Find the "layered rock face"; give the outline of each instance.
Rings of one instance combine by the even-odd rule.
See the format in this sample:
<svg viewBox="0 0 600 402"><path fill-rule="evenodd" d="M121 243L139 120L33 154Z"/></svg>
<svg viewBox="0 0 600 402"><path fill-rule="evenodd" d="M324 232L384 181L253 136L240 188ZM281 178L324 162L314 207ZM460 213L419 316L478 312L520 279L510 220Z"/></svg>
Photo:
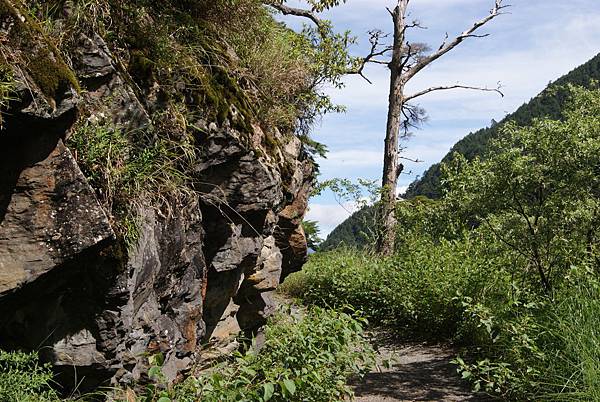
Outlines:
<svg viewBox="0 0 600 402"><path fill-rule="evenodd" d="M65 81L49 94L27 68L15 69L20 83L4 117L0 138L0 330L0 348L36 350L60 372L58 380L68 387L83 379L80 390L103 384L127 384L143 382L147 375L149 356L161 352L165 355L164 373L172 380L202 358L201 343L221 340L237 332L260 328L274 308L271 294L286 275L299 269L306 259L306 242L301 225L312 180L312 163L297 138L272 132L278 146L265 149L263 130L253 123L245 130L233 128L229 121L214 122L200 110L194 122L198 159L193 172L195 188L184 195L161 194L159 200L147 199L135 206L138 236L129 248L116 238L110 213L80 169L77 155L65 146L74 125L85 116L106 115L115 123L137 130L148 125L153 103L131 87L131 80L100 36L81 36L73 60L73 69L82 90ZM2 12L2 33L9 38L19 12L14 9ZM34 46L39 50L50 45L39 40ZM57 61L51 49L43 54ZM14 49L22 45L10 42Z"/></svg>

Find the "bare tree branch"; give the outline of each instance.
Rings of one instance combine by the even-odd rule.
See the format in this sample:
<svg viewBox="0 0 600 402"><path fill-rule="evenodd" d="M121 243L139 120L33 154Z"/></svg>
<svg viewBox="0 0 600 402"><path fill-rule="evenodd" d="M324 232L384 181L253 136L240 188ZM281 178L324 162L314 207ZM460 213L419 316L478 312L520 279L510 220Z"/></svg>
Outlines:
<svg viewBox="0 0 600 402"><path fill-rule="evenodd" d="M421 163L425 162L423 160L415 159L410 158L402 156L399 156L399 160L400 159L408 161L415 163Z"/></svg>
<svg viewBox="0 0 600 402"><path fill-rule="evenodd" d="M417 98L435 91L439 91L457 89L461 89L474 90L488 92L497 92L500 96L504 97L500 84L497 88L478 87L461 85L456 85L431 87L408 96L404 98L405 102L411 101Z"/></svg>
<svg viewBox="0 0 600 402"><path fill-rule="evenodd" d="M371 47L369 54L359 60L358 64L354 68L347 71L347 74L355 74L359 75L363 78L370 84L373 83L364 74L364 68L368 63L372 63L388 65L390 62L375 59L375 57L383 56L394 49L390 46L386 46L380 49L381 40L389 36L378 30L373 30L369 31Z"/></svg>
<svg viewBox="0 0 600 402"><path fill-rule="evenodd" d="M503 14L502 10L506 9L510 5L504 5L502 0L495 0L494 6L488 15L484 18L474 23L473 26L462 33L449 42L445 40L437 51L426 57L425 57L412 67L404 76L405 82L409 81L413 77L424 68L453 49L465 40L465 39L473 37L482 37L488 35L477 35L473 33L495 18Z"/></svg>
<svg viewBox="0 0 600 402"><path fill-rule="evenodd" d="M317 26L320 32L324 32L325 28L323 21L313 12L309 10L292 7L283 4L267 2L268 5L281 12L282 14L295 16L309 19Z"/></svg>
<svg viewBox="0 0 600 402"><path fill-rule="evenodd" d="M401 109L401 113L404 117L404 118L401 124L405 137L409 134L409 129L418 129L423 122L426 121L426 117L424 109L416 105L410 105L405 102Z"/></svg>
<svg viewBox="0 0 600 402"><path fill-rule="evenodd" d="M389 61L373 59L368 61L370 62L369 63L379 64L388 66L390 62Z"/></svg>
<svg viewBox="0 0 600 402"><path fill-rule="evenodd" d="M427 30L428 28L421 25L421 22L417 20L413 20L412 23L408 24L406 24L403 28L403 34L406 34L406 31L409 29L416 28L420 29Z"/></svg>

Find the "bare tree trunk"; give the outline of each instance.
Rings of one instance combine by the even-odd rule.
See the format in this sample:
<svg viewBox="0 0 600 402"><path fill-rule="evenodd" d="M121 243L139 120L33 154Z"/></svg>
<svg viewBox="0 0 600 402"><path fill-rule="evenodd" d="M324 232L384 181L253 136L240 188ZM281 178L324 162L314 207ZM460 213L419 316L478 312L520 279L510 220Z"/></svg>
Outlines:
<svg viewBox="0 0 600 402"><path fill-rule="evenodd" d="M389 65L391 77L390 81L389 100L385 142L383 175L382 179L381 210L381 233L378 246L379 253L383 255L392 255L395 246L396 222L395 214L396 192L398 177L400 173L399 168L399 137L401 126L401 118L404 105L404 87L405 83L402 76L402 67L401 63L403 54L404 40L406 28L406 11L408 4L408 0L401 0L391 14L394 22L394 36L392 60Z"/></svg>
<svg viewBox="0 0 600 402"><path fill-rule="evenodd" d="M426 67L458 46L468 38L482 38L489 35L475 33L483 26L498 16L503 14L502 10L510 6L503 4L503 0L493 0L494 4L489 14L451 40L447 35L439 48L430 54L425 54L425 48L422 44L406 42L406 31L410 28L423 28L417 20L407 23L407 11L410 0L396 0L398 5L392 10L388 9L394 24L393 46L382 46L381 39L386 37L381 30L369 31L371 47L369 54L365 57L358 59L358 63L348 66L347 74L358 74L370 83L372 82L364 75L364 67L369 63L389 66L391 76L385 145L379 229L378 252L384 256L394 253L396 229L395 211L397 182L403 168L399 161L399 148L400 130L413 124L412 119L418 120L418 111L411 110L409 103L420 97L436 91L462 89L495 92L503 96L499 88L486 88L458 84L433 86L412 94L405 94L405 85L416 75ZM299 9L285 5L285 0L263 0L263 2L286 15L292 15L309 19L317 26L322 37L326 39L330 29L328 22L319 18L315 11L331 7L314 7L310 10ZM385 59L391 50L392 58L389 63ZM335 6L341 1L334 1Z"/></svg>

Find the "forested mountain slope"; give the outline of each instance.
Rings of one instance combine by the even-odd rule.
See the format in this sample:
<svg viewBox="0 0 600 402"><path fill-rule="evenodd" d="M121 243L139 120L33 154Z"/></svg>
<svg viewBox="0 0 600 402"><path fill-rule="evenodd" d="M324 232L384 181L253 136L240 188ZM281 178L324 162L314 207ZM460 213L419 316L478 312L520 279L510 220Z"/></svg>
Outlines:
<svg viewBox="0 0 600 402"><path fill-rule="evenodd" d="M562 109L566 99L565 91L560 88L566 84L573 84L587 87L595 80L600 80L600 54L552 83L538 95L520 107L513 113L506 116L502 121L498 123L469 134L464 138L455 144L448 154L442 159L441 163L434 164L424 173L422 177L412 183L405 194L406 198L411 198L420 195L438 199L441 195L440 176L440 164L452 160L452 155L457 152L463 155L469 160L484 153L488 146L490 139L496 137L503 123L513 121L520 125L528 125L535 118L543 117L560 118Z"/></svg>
<svg viewBox="0 0 600 402"><path fill-rule="evenodd" d="M321 245L320 250L330 250L340 246L346 246L352 248L364 248L372 239L373 235L368 228L372 227L368 222L374 222L375 216L375 209L372 207L366 207L353 214L338 226L330 233L325 241Z"/></svg>

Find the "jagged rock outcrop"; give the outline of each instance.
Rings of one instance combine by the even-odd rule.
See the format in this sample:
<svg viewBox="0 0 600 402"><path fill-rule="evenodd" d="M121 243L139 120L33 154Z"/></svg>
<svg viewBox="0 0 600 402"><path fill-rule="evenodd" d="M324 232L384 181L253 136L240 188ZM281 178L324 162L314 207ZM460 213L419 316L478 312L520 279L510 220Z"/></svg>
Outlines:
<svg viewBox="0 0 600 402"><path fill-rule="evenodd" d="M306 243L301 225L312 180L312 165L297 137L282 135L274 128L267 135L258 125L233 126L231 119L219 122L199 111L194 126L198 159L192 171L194 187L183 194L165 194L135 204L138 237L128 248L113 231L114 220L99 194L82 173L76 156L64 145L75 125L83 119L109 118L115 125L138 131L151 124L151 112L160 101L151 91L132 87L131 78L100 36L80 35L67 75L77 80L60 79L50 92L19 56L29 45L63 69L68 67L39 32L28 46L11 29L27 22L9 2L1 1L0 14L2 35L18 38L2 45L13 52L14 60L6 60L20 84L6 113L0 133L0 330L0 348L40 350L43 358L51 362L60 374L58 380L68 388L81 379L80 391L104 384L131 384L144 382L149 367L148 356L160 352L166 357L163 370L169 379L174 379L202 357L199 347L205 341L220 341L239 331L251 331L261 326L275 307L271 294L286 275L301 268L306 256Z"/></svg>

